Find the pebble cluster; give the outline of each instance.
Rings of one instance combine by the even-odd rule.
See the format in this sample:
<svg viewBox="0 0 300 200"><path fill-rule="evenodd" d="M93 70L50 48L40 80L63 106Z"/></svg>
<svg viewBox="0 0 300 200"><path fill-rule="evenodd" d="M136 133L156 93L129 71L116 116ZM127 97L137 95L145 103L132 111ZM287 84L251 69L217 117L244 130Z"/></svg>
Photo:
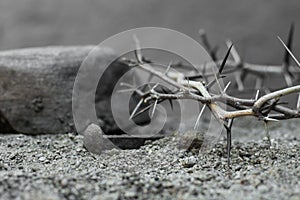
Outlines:
<svg viewBox="0 0 300 200"><path fill-rule="evenodd" d="M59 199L90 199L94 200L109 199L224 199L281 199L300 200L300 163L299 158L300 148L299 137L288 135L281 138L273 138L271 149L267 145L267 141L262 139L254 142L233 142L231 166L227 167L226 148L226 142L222 139L210 149L197 151L178 148L182 138L172 136L153 142L149 142L137 150L121 150L113 149L98 155L92 154L83 147L83 136L71 134L30 136L20 135L0 135L0 199L39 199L43 200L50 199L54 200Z"/></svg>

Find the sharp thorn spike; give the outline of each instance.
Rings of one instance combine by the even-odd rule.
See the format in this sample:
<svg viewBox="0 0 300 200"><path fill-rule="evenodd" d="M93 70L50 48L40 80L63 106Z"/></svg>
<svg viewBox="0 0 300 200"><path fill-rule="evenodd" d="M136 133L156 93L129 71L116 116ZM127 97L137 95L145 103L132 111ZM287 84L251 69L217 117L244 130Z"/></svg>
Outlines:
<svg viewBox="0 0 300 200"><path fill-rule="evenodd" d="M169 71L172 65L172 60L168 65L166 71L164 73L166 76Z"/></svg>
<svg viewBox="0 0 300 200"><path fill-rule="evenodd" d="M255 89L260 89L262 87L263 81L261 77L257 77L256 80Z"/></svg>
<svg viewBox="0 0 300 200"><path fill-rule="evenodd" d="M138 112L133 116L133 118L143 113L151 108L154 104L153 103L149 105L144 108ZM164 100L161 99L157 102L160 103ZM144 101L145 103L145 100Z"/></svg>
<svg viewBox="0 0 300 200"><path fill-rule="evenodd" d="M278 122L279 120L272 118L271 118L267 116L268 117L264 117L264 121L269 122L267 121L271 121Z"/></svg>
<svg viewBox="0 0 300 200"><path fill-rule="evenodd" d="M126 89L118 90L117 93L124 93L136 91L136 88L128 88L130 89Z"/></svg>
<svg viewBox="0 0 300 200"><path fill-rule="evenodd" d="M269 133L268 121L265 121L264 119L265 129L265 134L268 140L269 149L271 146L271 141Z"/></svg>
<svg viewBox="0 0 300 200"><path fill-rule="evenodd" d="M156 108L158 101L158 99L155 100L155 101L151 115L151 120L153 118Z"/></svg>
<svg viewBox="0 0 300 200"><path fill-rule="evenodd" d="M287 42L287 48L291 50L292 50L293 35L294 31L294 23L291 23L289 30ZM285 51L284 60L283 60L285 67L287 67L288 68L290 64L290 59L289 52L287 51Z"/></svg>
<svg viewBox="0 0 300 200"><path fill-rule="evenodd" d="M134 51L136 59L140 64L141 62L142 64L143 60L141 52L140 42L135 34L134 36L133 34L133 39L135 43L136 47L136 49Z"/></svg>
<svg viewBox="0 0 300 200"><path fill-rule="evenodd" d="M133 118L141 114L150 109L153 104L149 105L138 112L131 118Z"/></svg>
<svg viewBox="0 0 300 200"><path fill-rule="evenodd" d="M217 58L216 54L217 48L212 48L208 40L207 35L204 29L200 29L198 32L202 41L203 44L206 50L207 50L211 57L214 62L218 61L217 60Z"/></svg>
<svg viewBox="0 0 300 200"><path fill-rule="evenodd" d="M227 159L228 167L230 167L230 161L231 155L230 155L232 144L231 132L233 121L235 119L231 118L233 119L229 119L227 123L228 124L224 124L225 130L226 128L227 136Z"/></svg>
<svg viewBox="0 0 300 200"><path fill-rule="evenodd" d="M205 83L207 84L208 80L205 74L206 74L206 68L207 66L205 62L202 69L202 73L201 71L202 75L203 78Z"/></svg>
<svg viewBox="0 0 300 200"><path fill-rule="evenodd" d="M122 82L121 81L120 86L125 86L129 88L134 88L134 86L128 83Z"/></svg>
<svg viewBox="0 0 300 200"><path fill-rule="evenodd" d="M228 40L227 39L226 44L229 49L232 45L231 54L235 62L239 64L242 62L241 58L238 53L232 42L233 41Z"/></svg>
<svg viewBox="0 0 300 200"><path fill-rule="evenodd" d="M159 83L156 83L152 88L151 90L154 90L158 87Z"/></svg>
<svg viewBox="0 0 300 200"><path fill-rule="evenodd" d="M231 136L231 128L227 129L227 161L228 167L230 167L231 153L231 143L232 145Z"/></svg>
<svg viewBox="0 0 300 200"><path fill-rule="evenodd" d="M231 83L231 81L229 81L225 87L223 91L225 93L229 87Z"/></svg>
<svg viewBox="0 0 300 200"><path fill-rule="evenodd" d="M299 91L297 103L297 109L299 113L300 111L300 93Z"/></svg>
<svg viewBox="0 0 300 200"><path fill-rule="evenodd" d="M196 130L198 128L200 119L205 109L206 105L207 104L204 104L197 118L196 122L194 126L194 130Z"/></svg>
<svg viewBox="0 0 300 200"><path fill-rule="evenodd" d="M244 90L244 86L242 81L241 78L241 74L237 72L235 74L235 80L238 87L239 92L240 91L243 91Z"/></svg>
<svg viewBox="0 0 300 200"><path fill-rule="evenodd" d="M222 92L222 88L218 79L219 78L217 74L214 69L214 67L212 67L213 72L215 79L216 82L219 88L219 91Z"/></svg>
<svg viewBox="0 0 300 200"><path fill-rule="evenodd" d="M221 74L225 66L225 65L230 53L233 46L232 44L228 49L226 54L219 69L219 74Z"/></svg>
<svg viewBox="0 0 300 200"><path fill-rule="evenodd" d="M188 92L190 93L191 92L190 88L190 84L189 77L187 77L187 82Z"/></svg>
<svg viewBox="0 0 300 200"><path fill-rule="evenodd" d="M286 83L288 87L291 87L293 85L292 80L289 74L288 73L284 73L284 78Z"/></svg>
<svg viewBox="0 0 300 200"><path fill-rule="evenodd" d="M143 99L140 99L140 100L136 106L131 114L129 119L132 119L134 115L135 115L137 111L143 102Z"/></svg>
<svg viewBox="0 0 300 200"><path fill-rule="evenodd" d="M255 100L258 100L259 95L260 91L259 89L258 89L255 96Z"/></svg>
<svg viewBox="0 0 300 200"><path fill-rule="evenodd" d="M280 41L290 55L296 63L300 69L300 63L299 62L293 54L285 44L282 39L278 36L279 41Z"/></svg>

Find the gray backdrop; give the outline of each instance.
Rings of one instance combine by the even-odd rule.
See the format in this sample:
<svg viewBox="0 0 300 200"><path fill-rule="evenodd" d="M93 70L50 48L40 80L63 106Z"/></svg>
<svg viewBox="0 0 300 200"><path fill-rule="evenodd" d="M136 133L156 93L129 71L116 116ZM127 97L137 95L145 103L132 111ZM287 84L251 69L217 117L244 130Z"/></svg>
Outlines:
<svg viewBox="0 0 300 200"><path fill-rule="evenodd" d="M285 1L281 0L253 0L249 1L239 0L219 0L215 1L191 0L186 1L178 0L148 0L77 0L0 0L0 50L25 47L51 45L72 45L97 44L113 34L132 28L144 26L160 26L175 29L198 39L197 33L199 28L204 28L208 33L214 44L221 44L224 51L223 41L227 38L231 38L237 45L238 50L242 53L247 61L263 63L280 63L283 49L275 36L279 35L286 39L287 30L291 21L296 22L295 51L296 55L300 55L300 32L297 28L300 23L300 1L294 0Z"/></svg>

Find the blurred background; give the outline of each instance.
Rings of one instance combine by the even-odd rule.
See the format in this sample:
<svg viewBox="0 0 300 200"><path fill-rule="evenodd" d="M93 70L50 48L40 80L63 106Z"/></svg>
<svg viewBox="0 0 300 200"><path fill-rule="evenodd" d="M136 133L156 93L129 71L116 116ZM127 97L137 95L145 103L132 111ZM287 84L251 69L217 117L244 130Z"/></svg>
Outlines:
<svg viewBox="0 0 300 200"><path fill-rule="evenodd" d="M294 49L295 54L300 56L300 0L294 0L285 1L279 0L253 0L249 1L237 0L190 0L186 1L174 0L167 0L163 1L157 0L146 1L134 0L36 0L0 0L0 50L38 46L57 45L76 45L97 44L114 34L133 28L147 26L156 26L174 29L190 36L199 41L198 29L205 29L212 43L220 45L222 53L225 47L224 40L229 38L235 43L238 50L246 61L258 63L272 64L281 63L283 52L283 48L277 39L277 34L286 40L288 29L291 22L295 22L296 26Z"/></svg>

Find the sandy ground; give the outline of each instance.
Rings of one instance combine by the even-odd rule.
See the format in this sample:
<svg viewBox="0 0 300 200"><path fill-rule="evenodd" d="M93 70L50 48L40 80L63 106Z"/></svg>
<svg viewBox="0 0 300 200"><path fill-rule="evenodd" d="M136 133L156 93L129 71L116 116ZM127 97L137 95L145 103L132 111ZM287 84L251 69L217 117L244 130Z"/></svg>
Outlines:
<svg viewBox="0 0 300 200"><path fill-rule="evenodd" d="M198 153L197 147L190 151L178 148L183 138L173 136L150 143L137 150L118 150L114 149L106 152L101 155L94 155L83 149L82 136L73 134L29 136L21 135L0 135L0 199L135 199L254 199L300 199L300 163L299 159L300 147L297 121L284 122L271 126L272 145L269 150L264 139L262 129L254 128L247 132L237 132L237 130L247 130L247 128L240 129L247 124L255 128L256 121L246 120L239 122L235 130L232 153L231 168L227 167L226 161L225 142L223 138L212 148Z"/></svg>

